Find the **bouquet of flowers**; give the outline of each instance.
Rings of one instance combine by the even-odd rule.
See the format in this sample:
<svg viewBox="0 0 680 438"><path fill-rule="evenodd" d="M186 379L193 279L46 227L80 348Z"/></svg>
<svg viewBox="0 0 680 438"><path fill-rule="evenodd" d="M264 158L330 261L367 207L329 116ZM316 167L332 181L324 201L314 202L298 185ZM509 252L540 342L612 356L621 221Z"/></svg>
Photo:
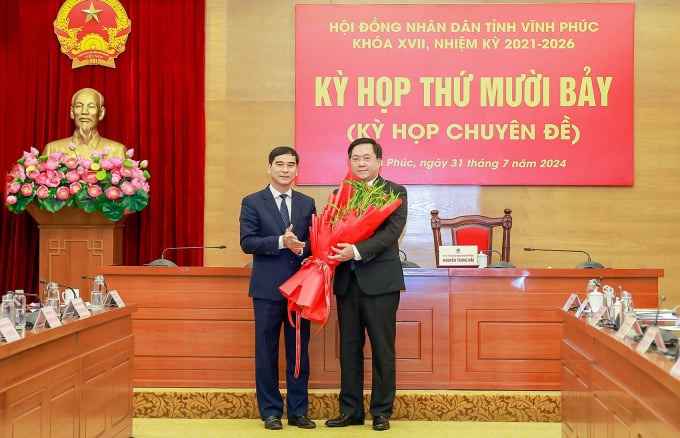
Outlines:
<svg viewBox="0 0 680 438"><path fill-rule="evenodd" d="M333 273L338 262L327 258L334 254L331 248L342 242L354 244L371 236L377 228L402 202L396 193L384 193L384 185L369 186L364 182L355 180L349 173L337 192L329 195L328 201L320 215L313 215L310 230L310 243L312 255L303 261L301 269L279 287L280 292L288 298L288 311L290 324L296 327L298 340L295 376L299 374L299 330L301 317L325 325L330 314ZM295 322L292 321L292 312L296 312L297 318Z"/></svg>
<svg viewBox="0 0 680 438"><path fill-rule="evenodd" d="M38 207L54 213L65 206L79 208L89 213L99 211L111 221L118 221L126 214L139 211L147 206L149 189L148 180L150 176L146 168L148 164L146 160L140 162L133 160L134 149L128 150L125 158L107 157L107 147L101 152L94 151L91 159L70 157L58 152L41 156L36 148L32 148L23 155L7 174L7 190L6 205L9 211L19 214L25 210L30 202L35 202Z"/></svg>

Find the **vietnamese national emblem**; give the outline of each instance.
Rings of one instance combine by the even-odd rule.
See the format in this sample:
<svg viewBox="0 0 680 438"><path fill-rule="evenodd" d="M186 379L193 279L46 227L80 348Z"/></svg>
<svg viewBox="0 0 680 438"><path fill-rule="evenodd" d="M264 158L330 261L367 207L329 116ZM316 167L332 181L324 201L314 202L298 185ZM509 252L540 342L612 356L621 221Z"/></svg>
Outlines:
<svg viewBox="0 0 680 438"><path fill-rule="evenodd" d="M131 29L131 22L128 17L125 10L118 0L67 0L61 7L54 22L54 30L61 47L61 51L72 59L72 69L88 65L100 65L115 68L114 59L125 50L125 44Z"/></svg>

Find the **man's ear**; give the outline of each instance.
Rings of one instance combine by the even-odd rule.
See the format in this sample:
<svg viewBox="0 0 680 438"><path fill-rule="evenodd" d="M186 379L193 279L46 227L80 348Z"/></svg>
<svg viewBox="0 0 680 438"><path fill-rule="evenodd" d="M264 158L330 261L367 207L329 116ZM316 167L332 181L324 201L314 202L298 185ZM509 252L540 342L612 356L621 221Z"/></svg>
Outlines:
<svg viewBox="0 0 680 438"><path fill-rule="evenodd" d="M100 109L98 119L100 121L104 118L105 112L105 107L102 106Z"/></svg>
<svg viewBox="0 0 680 438"><path fill-rule="evenodd" d="M73 106L71 106L70 109L70 118L73 120L75 120L75 115Z"/></svg>

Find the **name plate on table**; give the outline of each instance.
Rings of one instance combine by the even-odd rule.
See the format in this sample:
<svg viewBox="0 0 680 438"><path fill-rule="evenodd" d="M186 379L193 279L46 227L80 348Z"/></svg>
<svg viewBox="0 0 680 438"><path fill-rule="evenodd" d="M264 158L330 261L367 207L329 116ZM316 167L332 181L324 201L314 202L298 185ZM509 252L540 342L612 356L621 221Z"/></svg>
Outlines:
<svg viewBox="0 0 680 438"><path fill-rule="evenodd" d="M51 307L44 307L40 309L39 314L34 324L34 329L41 328L39 327L47 326L51 328L58 327L62 325L58 315L56 313L55 309Z"/></svg>
<svg viewBox="0 0 680 438"><path fill-rule="evenodd" d="M125 307L125 303L124 302L120 296L117 290L111 290L107 295L107 296L104 303L105 307L116 307L121 308Z"/></svg>
<svg viewBox="0 0 680 438"><path fill-rule="evenodd" d="M642 335L643 333L639 324L636 317L630 315L625 317L624 321L615 335L615 338L621 340L625 338L630 330L633 329L637 335Z"/></svg>
<svg viewBox="0 0 680 438"><path fill-rule="evenodd" d="M478 266L477 256L478 248L476 245L452 245L447 246L439 246L439 266Z"/></svg>
<svg viewBox="0 0 680 438"><path fill-rule="evenodd" d="M82 298L75 298L70 300L68 305L64 312L64 316L69 315L77 314L79 318L85 318L91 316L91 314L84 303Z"/></svg>
<svg viewBox="0 0 680 438"><path fill-rule="evenodd" d="M562 308L563 311L567 311L567 312L573 309L576 310L580 305L581 304L577 294L572 293L565 303Z"/></svg>
<svg viewBox="0 0 680 438"><path fill-rule="evenodd" d="M664 343L660 332L659 331L658 327L652 326L648 326L645 332L643 337L638 344L636 351L641 354L644 354L649 348L654 341L658 350L662 352L666 352L667 350Z"/></svg>
<svg viewBox="0 0 680 438"><path fill-rule="evenodd" d="M20 336L9 318L5 317L0 318L0 332L7 342L12 342L20 339Z"/></svg>

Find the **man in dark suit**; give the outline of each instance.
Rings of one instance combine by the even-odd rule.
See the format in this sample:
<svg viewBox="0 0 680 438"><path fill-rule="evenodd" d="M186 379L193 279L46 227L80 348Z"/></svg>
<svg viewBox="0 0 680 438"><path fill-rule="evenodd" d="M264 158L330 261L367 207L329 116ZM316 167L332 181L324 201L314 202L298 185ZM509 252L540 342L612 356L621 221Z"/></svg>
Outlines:
<svg viewBox="0 0 680 438"><path fill-rule="evenodd" d="M279 341L281 328L283 324L286 361L287 406L288 424L302 428L313 428L317 425L307 417L308 407L308 382L310 369L308 351L310 335L310 321L301 318L301 352L299 378L294 377L296 358L296 331L288 321L286 298L277 289L300 268L302 260L310 253L308 242L312 214L316 213L314 199L291 188L297 173L299 156L293 148L282 146L274 148L270 153L268 171L272 180L265 189L246 196L242 201L240 217L240 242L243 252L254 255L248 295L253 298L255 325L255 354L256 392L259 411L267 429L282 429L283 401L278 382Z"/></svg>
<svg viewBox="0 0 680 438"><path fill-rule="evenodd" d="M334 249L335 255L330 257L341 262L335 269L334 288L337 304L340 338L341 389L339 398L340 416L325 423L329 427L341 427L364 424L365 413L363 403L364 361L363 348L367 331L372 349L372 385L370 403L370 413L373 418L373 430L388 430L396 392L396 356L395 352L396 314L400 298L400 292L405 286L398 248L398 240L405 226L407 217L407 194L404 187L393 182L382 179L378 173L382 164L382 148L374 139L360 138L351 143L348 150L351 172L357 178L371 185L384 184L384 191L397 193L403 202L376 230L372 236L356 244L340 243Z"/></svg>

